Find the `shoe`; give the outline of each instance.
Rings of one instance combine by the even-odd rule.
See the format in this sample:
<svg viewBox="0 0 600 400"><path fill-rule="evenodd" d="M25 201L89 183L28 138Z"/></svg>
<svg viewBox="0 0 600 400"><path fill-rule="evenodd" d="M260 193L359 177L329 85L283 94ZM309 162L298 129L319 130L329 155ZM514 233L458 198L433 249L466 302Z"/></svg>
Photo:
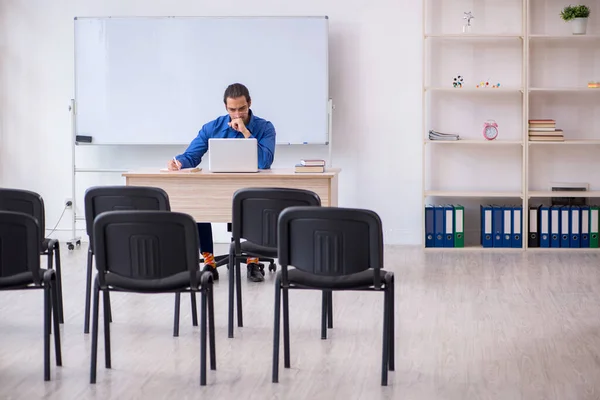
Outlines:
<svg viewBox="0 0 600 400"><path fill-rule="evenodd" d="M252 281L255 282L260 282L264 281L264 273L261 273L261 265L254 263L252 263L247 265L247 278Z"/></svg>
<svg viewBox="0 0 600 400"><path fill-rule="evenodd" d="M219 276L218 269L209 265L205 265L202 271L209 271L212 273L213 281L215 281L219 280Z"/></svg>

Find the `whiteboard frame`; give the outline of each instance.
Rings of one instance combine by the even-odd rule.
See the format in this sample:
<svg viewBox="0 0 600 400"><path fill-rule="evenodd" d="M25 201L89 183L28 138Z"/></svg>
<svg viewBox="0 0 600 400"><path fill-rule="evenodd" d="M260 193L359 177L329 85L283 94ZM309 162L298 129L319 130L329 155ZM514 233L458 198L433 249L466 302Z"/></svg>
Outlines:
<svg viewBox="0 0 600 400"><path fill-rule="evenodd" d="M327 39L325 59L325 66L327 81L326 95L323 104L327 108L328 116L325 128L325 142L319 142L290 143L282 142L276 143L276 145L329 145L331 138L331 100L329 88L330 79L329 56L329 15L303 15L293 16L279 15L226 16L222 15L208 16L156 16L148 15L146 16L138 15L136 16L75 16L73 25L74 39L73 45L74 51L74 106L77 107L77 61L77 56L75 38L76 32L75 21L80 20L126 19L198 19L202 18L209 19L227 19L231 18L242 19L252 19L256 18L275 19L325 19L327 23ZM188 142L176 143L153 143L149 142L145 143L139 143L135 142L127 143L114 143L106 142L97 144L93 143L85 143L85 145L124 146L185 146L189 144L193 138L192 136ZM74 118L77 119L76 112Z"/></svg>

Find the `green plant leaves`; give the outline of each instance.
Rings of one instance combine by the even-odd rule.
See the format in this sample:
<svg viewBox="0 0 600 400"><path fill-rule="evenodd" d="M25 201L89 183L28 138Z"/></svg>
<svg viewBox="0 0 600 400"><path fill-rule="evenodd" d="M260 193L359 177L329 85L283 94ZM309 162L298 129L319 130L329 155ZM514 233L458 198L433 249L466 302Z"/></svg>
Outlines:
<svg viewBox="0 0 600 400"><path fill-rule="evenodd" d="M565 21L569 21L578 18L585 18L589 17L590 12L590 8L585 5L576 5L578 6L569 5L562 10L560 14L561 18Z"/></svg>

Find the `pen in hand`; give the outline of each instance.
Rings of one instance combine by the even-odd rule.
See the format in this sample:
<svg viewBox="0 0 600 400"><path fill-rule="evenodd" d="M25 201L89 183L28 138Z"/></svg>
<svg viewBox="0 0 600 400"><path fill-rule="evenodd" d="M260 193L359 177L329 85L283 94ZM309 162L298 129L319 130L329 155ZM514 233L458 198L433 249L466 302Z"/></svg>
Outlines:
<svg viewBox="0 0 600 400"><path fill-rule="evenodd" d="M180 165L177 159L175 158L177 157L173 157L174 166L176 170L180 170Z"/></svg>

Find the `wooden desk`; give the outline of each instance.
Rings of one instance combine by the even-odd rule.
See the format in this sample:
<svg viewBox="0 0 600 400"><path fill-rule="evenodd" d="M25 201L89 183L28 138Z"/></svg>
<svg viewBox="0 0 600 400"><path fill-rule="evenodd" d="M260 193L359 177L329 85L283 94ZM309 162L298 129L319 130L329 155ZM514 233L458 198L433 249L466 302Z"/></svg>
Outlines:
<svg viewBox="0 0 600 400"><path fill-rule="evenodd" d="M232 198L235 191L241 188L250 187L279 187L305 189L313 191L319 195L323 206L338 206L338 179L339 169L329 169L323 173L295 173L293 169L278 169L264 170L257 173L213 173L204 170L193 173L179 173L161 172L156 170L136 171L129 172L122 174L126 179L126 186L150 186L163 188L168 194L172 211L183 212L189 214L198 222L231 222Z"/></svg>

